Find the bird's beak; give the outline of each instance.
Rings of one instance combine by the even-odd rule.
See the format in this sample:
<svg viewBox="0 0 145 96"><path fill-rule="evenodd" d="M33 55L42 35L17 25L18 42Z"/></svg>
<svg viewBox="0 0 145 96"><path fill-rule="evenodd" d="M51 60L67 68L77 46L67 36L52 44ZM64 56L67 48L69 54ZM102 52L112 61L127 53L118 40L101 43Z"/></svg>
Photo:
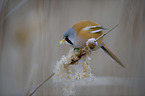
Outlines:
<svg viewBox="0 0 145 96"><path fill-rule="evenodd" d="M64 39L59 42L61 46L66 40Z"/></svg>
<svg viewBox="0 0 145 96"><path fill-rule="evenodd" d="M63 39L62 42L65 42L67 40Z"/></svg>

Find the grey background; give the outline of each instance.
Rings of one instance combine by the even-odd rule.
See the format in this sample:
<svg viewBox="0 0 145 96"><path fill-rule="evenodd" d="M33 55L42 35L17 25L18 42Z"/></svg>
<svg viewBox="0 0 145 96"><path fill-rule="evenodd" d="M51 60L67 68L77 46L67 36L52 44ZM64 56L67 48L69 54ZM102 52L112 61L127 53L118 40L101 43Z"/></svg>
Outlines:
<svg viewBox="0 0 145 96"><path fill-rule="evenodd" d="M62 38L64 32L74 24L82 20L90 20L95 22L109 29L113 27L114 25L119 24L119 26L106 36L104 37L104 41L108 47L123 63L126 67L125 69L121 67L115 62L111 61L105 53L100 49L95 52L91 53L91 64L92 72L98 79L90 84L89 85L81 84L76 87L76 96L144 96L145 94L145 38L145 0L0 0L0 96L22 96L28 95L29 92L36 87L36 85L47 78L52 73L53 69L53 65L56 64L57 60L60 60L61 56L67 54L69 47L66 45L59 45L59 42ZM36 96L62 96L63 94L60 86L55 84L50 80L33 95Z"/></svg>

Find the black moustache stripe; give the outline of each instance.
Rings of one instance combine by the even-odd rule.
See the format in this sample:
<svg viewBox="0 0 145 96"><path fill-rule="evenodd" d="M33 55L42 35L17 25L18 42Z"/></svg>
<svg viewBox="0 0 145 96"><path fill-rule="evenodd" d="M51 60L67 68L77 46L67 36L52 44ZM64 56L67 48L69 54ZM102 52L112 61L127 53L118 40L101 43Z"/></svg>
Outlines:
<svg viewBox="0 0 145 96"><path fill-rule="evenodd" d="M72 45L74 44L68 39L68 38L67 36L65 39L65 40Z"/></svg>

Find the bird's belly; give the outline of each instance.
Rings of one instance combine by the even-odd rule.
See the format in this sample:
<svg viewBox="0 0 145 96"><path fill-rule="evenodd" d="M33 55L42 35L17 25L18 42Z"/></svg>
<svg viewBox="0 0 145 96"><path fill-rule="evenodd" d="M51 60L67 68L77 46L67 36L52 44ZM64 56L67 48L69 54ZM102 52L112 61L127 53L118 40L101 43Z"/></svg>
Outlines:
<svg viewBox="0 0 145 96"><path fill-rule="evenodd" d="M86 43L88 41L88 39L83 39L83 38L77 38L76 41L74 41L74 45L73 46L74 48L82 48L86 46ZM103 42L103 38L100 39L100 40L97 41L98 44L97 46L99 49ZM90 39L90 38L89 38Z"/></svg>
<svg viewBox="0 0 145 96"><path fill-rule="evenodd" d="M85 39L77 38L74 44L74 48L82 48L86 46L86 43L87 39Z"/></svg>

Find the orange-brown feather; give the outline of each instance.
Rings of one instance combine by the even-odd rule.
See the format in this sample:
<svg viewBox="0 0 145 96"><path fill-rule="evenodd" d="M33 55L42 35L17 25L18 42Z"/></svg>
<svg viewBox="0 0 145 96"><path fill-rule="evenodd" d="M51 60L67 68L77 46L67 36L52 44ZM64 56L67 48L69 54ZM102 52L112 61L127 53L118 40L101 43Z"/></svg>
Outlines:
<svg viewBox="0 0 145 96"><path fill-rule="evenodd" d="M100 26L94 22L90 21L86 21L88 20L84 21L81 21L77 23L74 25L73 24L73 28L77 34L77 36L83 38L87 40L91 38L95 38L96 39L103 34L102 30L101 32L93 33L90 32L98 29L96 29L84 30L83 28L91 26ZM102 37L99 41L98 39L98 43L99 45L102 44L103 39Z"/></svg>

